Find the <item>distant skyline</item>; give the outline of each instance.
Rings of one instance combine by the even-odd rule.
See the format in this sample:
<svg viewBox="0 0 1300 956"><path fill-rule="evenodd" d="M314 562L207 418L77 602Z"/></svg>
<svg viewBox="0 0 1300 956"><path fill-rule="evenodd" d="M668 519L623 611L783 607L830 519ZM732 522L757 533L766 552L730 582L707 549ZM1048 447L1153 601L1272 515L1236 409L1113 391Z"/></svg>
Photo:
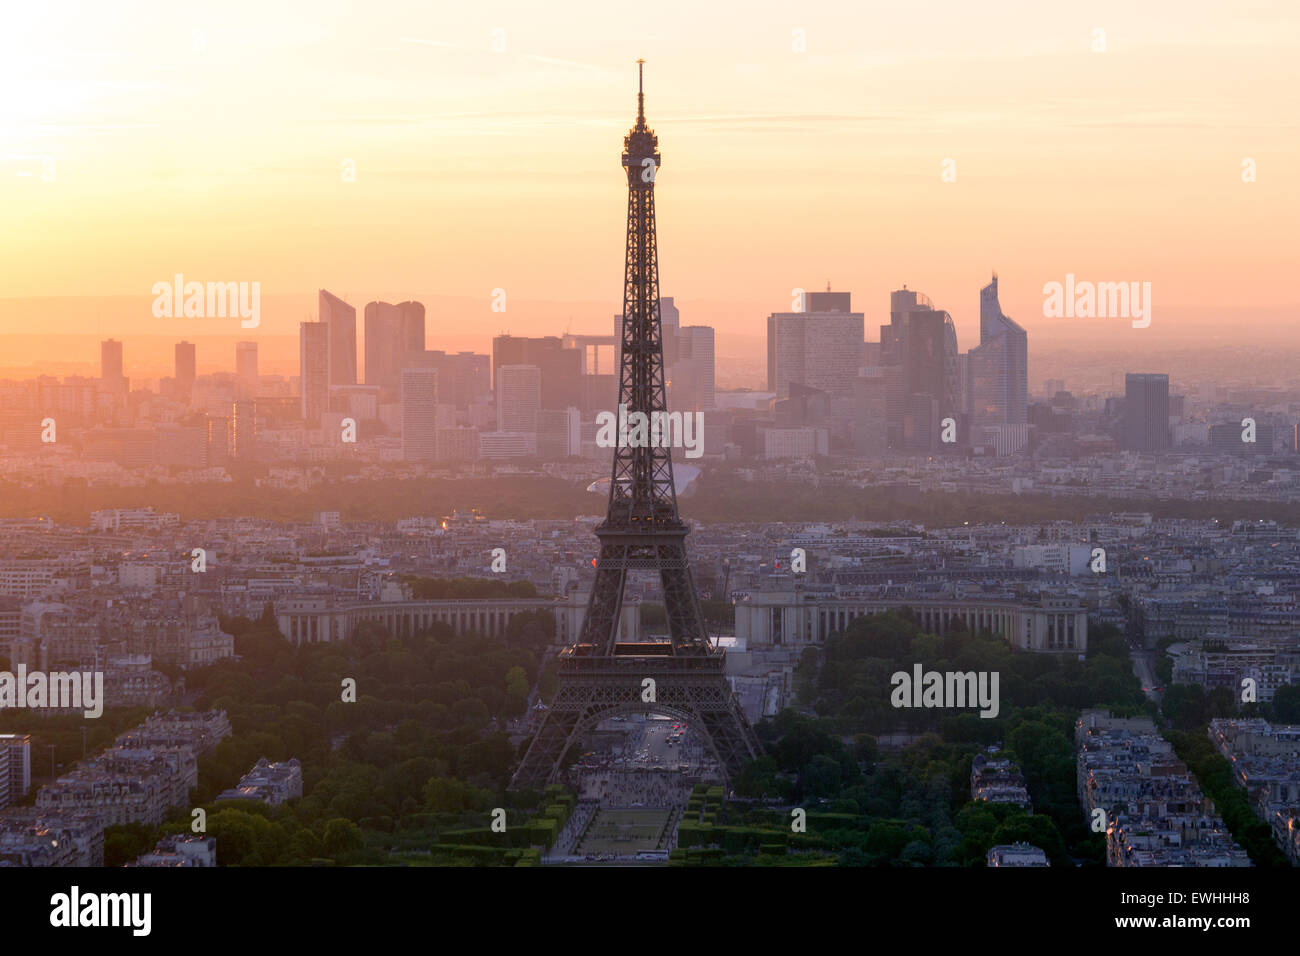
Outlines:
<svg viewBox="0 0 1300 956"><path fill-rule="evenodd" d="M1042 315L1042 285L1071 273L1087 279L1152 282L1158 327L1186 307L1300 309L1291 277L1300 188L1291 172L1300 164L1300 66L1289 52L1300 10L1279 4L1094 4L1082 13L1027 3L870 10L835 4L786 12L665 3L655 10L660 29L623 50L607 38L628 35L629 13L588 2L564 18L514 2L491 9L353 9L350 4L231 4L220 12L195 4L128 3L110 10L54 1L15 8L0 43L0 79L11 92L0 118L0 297L140 295L177 271L200 280L260 281L264 298L334 290L353 305L442 295L466 300L470 311L442 316L430 308L429 334L481 321L484 335L561 333L524 303L592 303L583 331L617 299L622 267L621 137L635 109L635 57L646 57L647 114L663 146L659 213L663 290L683 303L720 302L720 313L688 316L728 335L758 334L766 313L782 308L795 285L851 291L871 326L892 290L906 283L952 314L965 344L977 326L978 289L998 270L1005 310L1033 336L1051 330ZM132 327L96 328L76 312L41 322L50 331L130 336ZM25 330L38 320L24 303L0 302L0 335ZM196 335L194 324L144 314L139 331ZM493 289L507 290L507 314L489 311ZM1256 162L1257 182L1242 182L1244 159ZM52 157L53 182L41 181L44 156ZM277 317L287 332L306 316ZM1091 51L1102 29L1106 51ZM948 158L956 181L941 179Z"/></svg>
<svg viewBox="0 0 1300 956"><path fill-rule="evenodd" d="M196 344L198 375L233 371L235 342L257 341L262 374L293 376L298 372L299 322L315 320L316 292L296 296L264 298L262 323L257 330L240 330L237 320L183 319L154 320L148 311L150 297L75 298L21 301L0 299L0 327L20 330L0 332L0 378L24 378L39 374L98 374L101 341L113 337L123 342L126 373L138 381L172 374L174 344L184 339ZM1018 315L1009 305L1007 276L1000 274L1003 308L1029 331L1031 388L1046 374L1071 376L1071 365L1109 355L1108 369L1122 381L1123 372L1167 366L1173 359L1222 368L1222 381L1289 381L1300 353L1291 311L1279 309L1190 309L1177 312L1178 322L1157 322L1149 329L1132 329L1125 319L1071 320L1065 325ZM416 295L428 308L426 343L431 350L490 352L493 335L609 334L613 307L607 303L521 303L497 325L476 325L465 318L472 304L465 298ZM683 323L716 327L715 353L730 363L719 366L718 388L732 388L738 383L763 388L767 310L755 318L733 303L679 301ZM953 314L963 352L979 344L978 286L964 306L935 303ZM855 289L852 306L866 313L866 339L879 340L879 324L888 321L888 292L883 302L865 301ZM735 359L752 361L752 375L746 380ZM357 334L358 361L364 362L364 335ZM1238 357L1255 352L1257 361L1243 366ZM368 300L350 295L350 304L362 309Z"/></svg>

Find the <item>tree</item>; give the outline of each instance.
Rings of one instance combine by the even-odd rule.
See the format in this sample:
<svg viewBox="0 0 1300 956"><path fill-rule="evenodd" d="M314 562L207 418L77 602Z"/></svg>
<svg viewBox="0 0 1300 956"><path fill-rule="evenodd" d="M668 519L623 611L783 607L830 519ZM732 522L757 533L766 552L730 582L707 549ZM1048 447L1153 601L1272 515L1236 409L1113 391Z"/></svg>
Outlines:
<svg viewBox="0 0 1300 956"><path fill-rule="evenodd" d="M322 841L309 829L304 827L299 829L292 839L291 844L291 852L297 863L304 863L322 856L324 852Z"/></svg>
<svg viewBox="0 0 1300 956"><path fill-rule="evenodd" d="M488 791L480 790L452 777L435 777L426 782L423 792L424 801L429 810L436 812L458 813L468 810L477 810L486 808L490 803L491 795Z"/></svg>
<svg viewBox="0 0 1300 956"><path fill-rule="evenodd" d="M1053 866L1070 866L1071 862L1063 839L1051 818L1041 814L1030 816L1019 813L1007 818L997 829L993 838L995 844L999 845L1025 842L1043 849Z"/></svg>
<svg viewBox="0 0 1300 956"><path fill-rule="evenodd" d="M1227 686L1218 686L1212 689L1207 700L1208 716L1215 717L1231 717L1237 713L1236 697L1232 688Z"/></svg>
<svg viewBox="0 0 1300 956"><path fill-rule="evenodd" d="M217 839L219 863L228 866L267 866L282 865L289 841L282 827L258 813L232 808L224 808L208 815L208 835Z"/></svg>
<svg viewBox="0 0 1300 956"><path fill-rule="evenodd" d="M140 823L110 826L104 829L104 866L109 867L120 867L133 860L154 847L157 838L153 827Z"/></svg>
<svg viewBox="0 0 1300 956"><path fill-rule="evenodd" d="M480 699L476 697L467 697L457 701L452 707L452 713L460 724L475 727L480 727L487 723L490 715L486 704Z"/></svg>
<svg viewBox="0 0 1300 956"><path fill-rule="evenodd" d="M1171 684L1166 691L1162 703L1163 713L1177 729L1187 731L1206 723L1208 710L1204 689L1198 684Z"/></svg>
<svg viewBox="0 0 1300 956"><path fill-rule="evenodd" d="M364 848L364 837L360 828L350 820L335 817L326 824L322 844L327 855L337 860L341 860L354 855Z"/></svg>
<svg viewBox="0 0 1300 956"><path fill-rule="evenodd" d="M914 840L904 847L899 858L902 862L915 866L928 866L934 862L934 852L932 847L926 842L919 840Z"/></svg>
<svg viewBox="0 0 1300 956"><path fill-rule="evenodd" d="M807 767L807 784L810 793L815 796L832 796L839 791L841 780L841 768L838 762L830 757L823 754L818 754L812 758Z"/></svg>
<svg viewBox="0 0 1300 956"><path fill-rule="evenodd" d="M1300 685L1289 684L1278 688L1275 692L1272 704L1275 721L1287 723L1300 723Z"/></svg>
<svg viewBox="0 0 1300 956"><path fill-rule="evenodd" d="M873 763L878 759L879 750L876 738L870 734L861 733L854 735L854 757L862 763Z"/></svg>
<svg viewBox="0 0 1300 956"><path fill-rule="evenodd" d="M777 792L777 764L771 756L764 756L745 763L736 782L736 793L743 797L757 797L774 796Z"/></svg>
<svg viewBox="0 0 1300 956"><path fill-rule="evenodd" d="M530 685L527 674L521 666L514 666L506 673L506 693L505 712L512 716L522 714L526 709L530 692Z"/></svg>

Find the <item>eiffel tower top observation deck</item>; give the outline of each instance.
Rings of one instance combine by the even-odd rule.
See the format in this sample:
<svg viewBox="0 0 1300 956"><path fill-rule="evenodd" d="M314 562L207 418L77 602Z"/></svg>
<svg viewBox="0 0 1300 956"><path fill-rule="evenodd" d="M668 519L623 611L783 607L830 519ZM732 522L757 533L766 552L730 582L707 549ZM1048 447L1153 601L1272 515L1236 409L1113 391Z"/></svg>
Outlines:
<svg viewBox="0 0 1300 956"><path fill-rule="evenodd" d="M658 152L658 140L653 131L646 126L644 107L643 70L644 60L638 60L639 74L638 111L635 125L624 139L624 149L622 162L628 171L629 186L636 186L638 181L646 182L653 188L653 171L648 180L642 180L642 174L645 169L661 165L661 158Z"/></svg>

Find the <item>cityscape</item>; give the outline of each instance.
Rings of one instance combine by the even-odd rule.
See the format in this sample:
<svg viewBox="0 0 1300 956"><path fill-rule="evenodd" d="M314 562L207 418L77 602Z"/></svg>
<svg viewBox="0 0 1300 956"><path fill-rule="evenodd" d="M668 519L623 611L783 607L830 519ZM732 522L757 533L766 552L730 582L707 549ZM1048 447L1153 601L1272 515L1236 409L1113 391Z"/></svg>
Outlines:
<svg viewBox="0 0 1300 956"><path fill-rule="evenodd" d="M1250 887L1288 888L1278 871L1300 865L1300 352L1295 303L1244 291L1255 277L1240 269L1220 322L1199 322L1159 267L1108 273L1083 256L1046 271L1016 245L966 245L963 260L1000 258L977 273L954 252L861 270L838 256L839 224L789 226L788 256L755 257L755 278L724 309L725 285L702 294L710 247L692 237L682 204L699 201L702 152L667 66L636 54L600 67L602 92L597 165L620 189L587 196L624 267L580 295L516 293L508 271L469 307L454 274L332 268L322 256L311 294L253 271L199 272L180 250L150 257L155 277L63 324L75 301L15 276L0 288L0 574L0 872L119 871L160 898L183 877L143 878L139 869L304 869L333 878L362 868L740 871L810 867L916 869L1049 868L1030 896L1108 874L1104 926L1251 927ZM50 926L148 926L147 907L109 924L105 900L57 877ZM586 210L553 226L540 257L577 258ZM995 906L1009 877L968 873L959 892ZM1187 885L1214 894L1141 924ZM960 188L955 160L937 157L930 189ZM1166 884L1168 870L1204 869L1218 882ZM1083 31L1084 55L1108 55L1105 34ZM583 64L530 55L538 64L582 74Z"/></svg>

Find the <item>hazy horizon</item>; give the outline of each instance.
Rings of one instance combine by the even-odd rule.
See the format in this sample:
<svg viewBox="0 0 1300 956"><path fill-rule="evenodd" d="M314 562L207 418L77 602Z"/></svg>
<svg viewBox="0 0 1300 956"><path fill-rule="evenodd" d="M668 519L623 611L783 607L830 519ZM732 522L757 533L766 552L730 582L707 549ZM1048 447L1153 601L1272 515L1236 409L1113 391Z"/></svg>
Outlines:
<svg viewBox="0 0 1300 956"><path fill-rule="evenodd" d="M619 304L626 185L618 156L636 105L636 57L646 58L646 111L664 154L657 193L662 293L678 299L685 322L714 325L722 353L728 340L762 335L765 315L790 309L793 288L851 290L871 341L888 317L888 291L907 284L953 315L963 350L978 339L978 291L997 270L1004 310L1028 330L1035 347L1107 337L1134 356L1158 341L1211 345L1214 331L1285 343L1299 312L1289 225L1300 211L1297 63L1282 53L1300 25L1300 10L1206 2L1148 9L1103 1L1082 14L1011 2L997 16L955 3L936 10L707 9L673 0L657 16L687 28L638 34L626 47L591 40L622 35L623 11L579 3L573 26L520 3L493 10L374 9L317 3L309 14L237 1L219 19L180 5L139 18L64 2L24 6L0 43L0 75L14 92L0 118L0 336L30 331L115 337L241 333L237 321L154 319L151 287L181 272L188 280L261 283L263 324L244 338L296 333L296 323L315 316L315 289L326 288L355 304L418 298L429 306L429 347L484 350L494 333L606 332ZM1125 320L1046 320L1042 286L1072 273L1083 281L1152 283L1153 325L1133 330ZM494 289L506 290L507 312L491 311ZM54 359L17 352L2 365Z"/></svg>
<svg viewBox="0 0 1300 956"><path fill-rule="evenodd" d="M110 337L124 342L124 372L137 380L172 376L174 343L184 340L197 344L197 374L234 371L234 342L258 341L261 373L293 377L299 372L298 322L316 319L316 292L262 297L262 319L256 329L241 329L237 318L154 319L150 311L152 296L0 298L0 329L45 327L45 333L0 331L0 378L99 374L99 342ZM1081 365L1105 365L1116 376L1136 370L1168 371L1160 366L1181 351L1205 349L1204 365L1223 355L1223 382L1270 383L1269 361L1281 363L1272 376L1284 376L1300 359L1300 342L1287 315L1300 316L1300 308L1193 309L1155 306L1155 320L1150 328L1134 329L1127 319L1049 319L1016 311L1006 276L999 278L1003 309L1027 329L1030 342L1030 387L1036 390L1048 376L1081 385L1070 367L1072 357ZM471 331L465 319L482 303L467 297L412 294L426 305L426 346L432 350L490 352L493 335L611 334L616 306L610 302L512 302L508 313L494 313ZM765 388L766 315L787 309L790 303L776 303L760 314L758 303L676 300L683 324L714 325L719 359L718 387ZM978 343L978 286L964 304L934 303L952 313L963 352ZM879 341L879 325L888 322L888 291L867 296L852 288L854 309L865 313L866 340ZM358 309L357 354L364 364L364 306L373 299L332 290ZM1226 353L1258 354L1259 361L1246 365L1226 360ZM51 349L51 338L58 337L59 347ZM389 296L394 303L408 296Z"/></svg>

